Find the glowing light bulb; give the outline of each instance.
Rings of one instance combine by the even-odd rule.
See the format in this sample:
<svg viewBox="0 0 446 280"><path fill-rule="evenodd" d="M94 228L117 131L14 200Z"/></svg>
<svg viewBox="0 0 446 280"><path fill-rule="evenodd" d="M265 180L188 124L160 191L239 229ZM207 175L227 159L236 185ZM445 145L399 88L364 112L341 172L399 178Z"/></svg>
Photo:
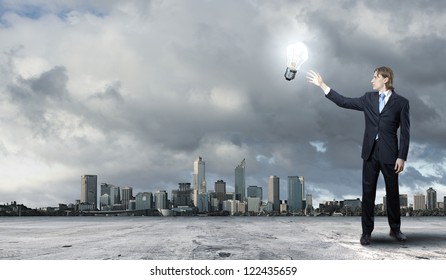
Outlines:
<svg viewBox="0 0 446 280"><path fill-rule="evenodd" d="M287 47L287 68L284 76L286 80L290 81L294 79L298 69L300 68L302 64L308 60L308 51L306 46L302 43L298 42Z"/></svg>

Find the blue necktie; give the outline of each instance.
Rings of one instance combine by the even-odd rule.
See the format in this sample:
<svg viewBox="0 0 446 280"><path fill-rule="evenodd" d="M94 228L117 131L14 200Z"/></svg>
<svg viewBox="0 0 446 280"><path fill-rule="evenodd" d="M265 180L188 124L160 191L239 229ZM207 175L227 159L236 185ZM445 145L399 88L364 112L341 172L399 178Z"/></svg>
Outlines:
<svg viewBox="0 0 446 280"><path fill-rule="evenodd" d="M385 99L385 95L384 93L380 93L379 104L379 112L381 113L382 110L385 104L384 99Z"/></svg>
<svg viewBox="0 0 446 280"><path fill-rule="evenodd" d="M385 95L384 93L380 93L379 100L379 112L380 114L385 104L384 99L385 99ZM376 140L380 137L379 136L377 133L375 140Z"/></svg>

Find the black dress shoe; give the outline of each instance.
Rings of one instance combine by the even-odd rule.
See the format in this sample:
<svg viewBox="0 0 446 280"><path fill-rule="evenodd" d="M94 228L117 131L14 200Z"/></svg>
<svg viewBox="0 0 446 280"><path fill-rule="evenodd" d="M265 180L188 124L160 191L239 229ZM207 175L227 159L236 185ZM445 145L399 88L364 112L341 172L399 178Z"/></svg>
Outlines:
<svg viewBox="0 0 446 280"><path fill-rule="evenodd" d="M395 231L397 230L390 230L390 231L389 235L393 238L397 240L397 241L404 242L408 239L407 238L400 230Z"/></svg>
<svg viewBox="0 0 446 280"><path fill-rule="evenodd" d="M371 241L371 234L365 233L363 233L360 239L361 246L362 245L370 245Z"/></svg>

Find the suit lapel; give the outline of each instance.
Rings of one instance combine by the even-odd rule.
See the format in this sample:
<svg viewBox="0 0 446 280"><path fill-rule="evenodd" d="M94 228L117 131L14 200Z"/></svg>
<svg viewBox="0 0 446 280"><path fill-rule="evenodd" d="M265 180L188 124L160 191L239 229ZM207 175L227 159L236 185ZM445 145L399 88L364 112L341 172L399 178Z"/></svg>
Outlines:
<svg viewBox="0 0 446 280"><path fill-rule="evenodd" d="M392 93L384 107L382 111L381 110L381 114L382 114L389 109L394 105L397 99L397 95L393 90Z"/></svg>

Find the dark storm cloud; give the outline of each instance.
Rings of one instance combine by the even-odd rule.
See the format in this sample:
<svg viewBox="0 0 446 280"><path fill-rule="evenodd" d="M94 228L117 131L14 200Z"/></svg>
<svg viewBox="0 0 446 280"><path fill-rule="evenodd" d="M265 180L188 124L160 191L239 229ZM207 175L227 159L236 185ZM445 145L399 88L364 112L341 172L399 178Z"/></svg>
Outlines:
<svg viewBox="0 0 446 280"><path fill-rule="evenodd" d="M175 188L179 182L190 181L193 161L203 155L207 165L209 191L213 189L213 180L224 179L232 189L235 166L245 157L247 164L247 185L263 186L266 197L266 178L271 175L279 175L286 200L286 176L303 175L306 179L306 185L316 200L358 196L361 192L361 160L360 155L364 122L362 113L339 108L324 97L323 93L305 80L305 71L312 68L320 72L329 86L348 96L358 97L371 89L370 81L374 67L388 64L394 68L397 92L408 98L411 105L412 141L418 145L410 149L407 173L402 176L403 183L413 189L422 184L435 184L444 173L445 97L445 67L440 59L445 56L443 28L441 24L443 6L441 1L413 2L409 6L400 1L341 1L334 3L300 1L126 1L91 2L66 2L63 9L53 3L41 9L48 16L56 12L61 27L41 39L25 42L27 36L19 36L16 43L2 47L6 50L18 45L24 45L2 70L10 75L5 92L18 117L16 126L24 130L21 116L25 117L31 130L45 136L43 144L33 143L37 155L69 166L77 172L98 173L101 181L132 186L138 191ZM303 40L310 48L310 58L294 81L288 82L282 77L285 66L283 45L289 40ZM39 75L21 75L15 66L22 57L40 57L52 66L33 71ZM40 16L30 24L20 13L18 18L8 17L9 28L17 27L16 35L39 26L39 22L51 17ZM77 178L62 180L73 189L79 189ZM439 167L433 172L429 162L438 162ZM57 154L46 147L50 144L59 148ZM31 62L19 69L37 67ZM6 141L0 150L11 150ZM320 143L325 149L319 149L310 143Z"/></svg>

